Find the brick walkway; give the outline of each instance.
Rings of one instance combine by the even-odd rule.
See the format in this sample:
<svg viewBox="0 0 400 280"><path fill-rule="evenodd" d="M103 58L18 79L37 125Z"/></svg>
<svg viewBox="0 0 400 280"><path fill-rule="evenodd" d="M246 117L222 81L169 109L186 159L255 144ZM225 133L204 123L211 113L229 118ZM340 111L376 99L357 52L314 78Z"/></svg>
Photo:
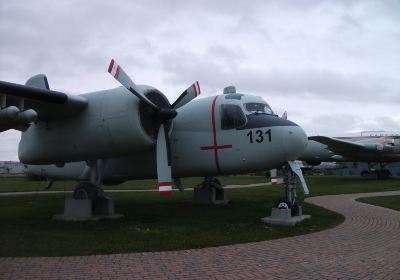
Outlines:
<svg viewBox="0 0 400 280"><path fill-rule="evenodd" d="M346 221L338 227L307 235L261 242L202 249L167 252L122 254L78 257L32 258L0 258L0 279L175 279L179 278L194 279L396 279L400 279L400 212L356 202L354 198L367 196L400 195L400 190L395 192L326 196L309 198L307 201L333 210L346 215Z"/></svg>

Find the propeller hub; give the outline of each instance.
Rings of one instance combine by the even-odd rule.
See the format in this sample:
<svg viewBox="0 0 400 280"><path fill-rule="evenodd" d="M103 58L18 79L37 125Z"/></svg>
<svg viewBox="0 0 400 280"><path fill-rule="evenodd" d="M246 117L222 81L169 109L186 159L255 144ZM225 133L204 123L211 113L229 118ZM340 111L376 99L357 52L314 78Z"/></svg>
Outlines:
<svg viewBox="0 0 400 280"><path fill-rule="evenodd" d="M177 115L177 111L173 109L167 108L160 108L160 111L158 113L158 118L163 122L164 122L171 119L175 118Z"/></svg>

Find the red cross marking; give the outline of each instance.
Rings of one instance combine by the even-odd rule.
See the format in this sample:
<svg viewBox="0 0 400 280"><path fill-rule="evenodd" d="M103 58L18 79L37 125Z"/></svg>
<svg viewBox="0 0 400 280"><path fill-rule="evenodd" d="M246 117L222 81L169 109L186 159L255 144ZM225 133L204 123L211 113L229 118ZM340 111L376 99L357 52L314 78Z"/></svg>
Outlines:
<svg viewBox="0 0 400 280"><path fill-rule="evenodd" d="M212 117L213 139L213 146L203 146L199 148L202 150L214 150L214 158L217 170L217 171L220 175L222 172L220 168L218 154L218 150L223 149L231 148L234 147L230 144L217 146L217 138L215 122L215 106L218 96L215 96L215 97L212 104L212 113L211 111Z"/></svg>

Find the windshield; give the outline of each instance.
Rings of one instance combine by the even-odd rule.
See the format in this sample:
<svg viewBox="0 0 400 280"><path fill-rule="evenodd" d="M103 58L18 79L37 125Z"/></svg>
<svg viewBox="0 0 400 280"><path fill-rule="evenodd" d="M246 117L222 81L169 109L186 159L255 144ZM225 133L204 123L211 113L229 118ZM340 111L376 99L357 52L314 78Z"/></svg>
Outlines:
<svg viewBox="0 0 400 280"><path fill-rule="evenodd" d="M224 129L230 129L239 128L245 125L246 121L246 118L240 106L232 104L222 104L221 107L221 128Z"/></svg>
<svg viewBox="0 0 400 280"><path fill-rule="evenodd" d="M250 113L259 113L268 114L272 115L273 113L272 109L270 108L268 104L264 103L257 103L253 102L255 103L245 103L244 105L246 110Z"/></svg>

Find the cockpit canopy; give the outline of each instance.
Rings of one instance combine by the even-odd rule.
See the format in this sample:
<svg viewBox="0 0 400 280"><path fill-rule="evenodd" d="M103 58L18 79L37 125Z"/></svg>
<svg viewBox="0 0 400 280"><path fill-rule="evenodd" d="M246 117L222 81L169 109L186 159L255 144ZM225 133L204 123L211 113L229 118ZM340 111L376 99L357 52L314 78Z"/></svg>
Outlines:
<svg viewBox="0 0 400 280"><path fill-rule="evenodd" d="M221 107L221 128L224 129L228 129L239 128L245 125L246 123L246 118L241 107L239 105L231 104L222 104Z"/></svg>
<svg viewBox="0 0 400 280"><path fill-rule="evenodd" d="M251 102L249 103L244 103L244 106L247 112L252 113L261 113L266 114L273 115L273 112L269 105L265 103Z"/></svg>
<svg viewBox="0 0 400 280"><path fill-rule="evenodd" d="M246 115L260 114L267 115L273 115L273 111L268 104L259 102L251 102L247 103L244 103L243 106L245 110L237 104L221 104L221 128L225 130L232 129L237 129L246 125L247 119Z"/></svg>

